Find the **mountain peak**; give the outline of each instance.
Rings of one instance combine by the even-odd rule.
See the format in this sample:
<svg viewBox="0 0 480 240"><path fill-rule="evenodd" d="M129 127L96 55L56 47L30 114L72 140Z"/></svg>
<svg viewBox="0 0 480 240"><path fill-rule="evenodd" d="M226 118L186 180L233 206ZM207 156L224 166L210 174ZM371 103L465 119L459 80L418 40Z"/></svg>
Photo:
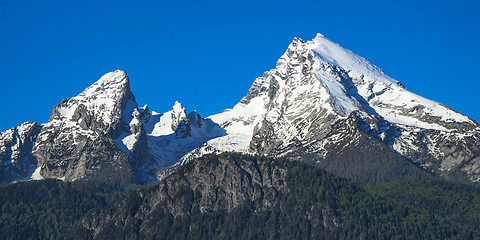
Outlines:
<svg viewBox="0 0 480 240"><path fill-rule="evenodd" d="M116 71L108 73L104 75L97 81L89 87L87 88L75 98L80 99L83 97L88 98L92 98L93 96L104 95L117 95L114 93L121 91L121 92L130 93L130 86L129 79L125 71L120 70L116 70ZM115 96L110 96L113 97Z"/></svg>
<svg viewBox="0 0 480 240"><path fill-rule="evenodd" d="M39 127L32 123L11 130L0 136L0 140L9 138L0 143L0 164L12 164L26 156L30 166L36 166L33 177L52 177L67 180L102 178L104 174L109 172L124 178L138 177L142 182L154 178L158 169L184 163L190 159L209 153L231 151L307 160L336 171L353 156L359 159L350 169L363 168L371 157L388 154L397 161L398 155L414 162L426 170L448 176L450 171L457 169L474 182L480 182L480 150L477 146L480 138L480 124L440 104L407 91L399 82L389 77L380 69L365 59L331 41L319 33L313 40L307 41L295 37L274 68L255 80L245 97L232 109L203 119L195 110L187 114L182 104L176 100L169 112L161 114L149 110L147 105L139 108L131 91L127 74L120 70L107 73L77 96L62 101L55 106L49 122ZM28 167L16 171L23 177L35 169ZM372 172L367 169L357 176L370 176ZM22 149L27 155L17 154L16 149ZM26 142L25 148L16 147Z"/></svg>
<svg viewBox="0 0 480 240"><path fill-rule="evenodd" d="M300 156L306 154L320 163L332 156L330 150L343 147L348 140L352 147L362 138L367 135L381 141L394 152L418 163L430 171L449 171L477 155L468 146L478 138L479 125L468 118L438 103L421 97L406 90L401 83L386 75L379 67L318 33L312 41L305 41L295 37L274 68L255 80L245 97L232 110L207 117L226 129L227 135L211 140L200 150L196 151L200 155L206 152L236 151L274 156ZM480 164L472 163L464 169L470 178L480 182L480 175L468 169L476 168ZM453 150L462 148L469 150L458 150L457 155L452 154ZM462 142L457 144L459 138Z"/></svg>
<svg viewBox="0 0 480 240"><path fill-rule="evenodd" d="M171 127L172 131L176 131L176 130L179 125L181 121L187 118L187 114L185 109L180 102L176 101L172 109L170 114L171 118Z"/></svg>
<svg viewBox="0 0 480 240"><path fill-rule="evenodd" d="M97 82L102 82L108 84L113 80L120 81L128 81L127 73L125 71L117 69L118 70L112 71L114 72L109 72L103 75Z"/></svg>
<svg viewBox="0 0 480 240"><path fill-rule="evenodd" d="M175 101L174 106L172 108L173 111L178 113L183 112L185 112L185 109L181 103L177 101Z"/></svg>
<svg viewBox="0 0 480 240"><path fill-rule="evenodd" d="M360 78L363 76L371 76L375 78L373 80L385 83L386 84L393 84L397 85L399 82L389 77L379 68L362 57L344 48L340 45L332 41L323 35L318 33L313 40L305 43L305 47L311 50L324 63L344 69L351 77Z"/></svg>
<svg viewBox="0 0 480 240"><path fill-rule="evenodd" d="M320 33L319 33L317 33L314 39L314 40L317 39L321 39L326 37L322 34Z"/></svg>
<svg viewBox="0 0 480 240"><path fill-rule="evenodd" d="M107 73L94 83L78 95L70 99L66 99L56 106L49 120L59 119L63 119L76 121L79 116L79 111L87 112L97 120L97 121L102 122L107 126L120 122L122 118L121 112L126 108L130 111L137 107L133 94L130 90L129 78L125 72L117 69L116 71Z"/></svg>

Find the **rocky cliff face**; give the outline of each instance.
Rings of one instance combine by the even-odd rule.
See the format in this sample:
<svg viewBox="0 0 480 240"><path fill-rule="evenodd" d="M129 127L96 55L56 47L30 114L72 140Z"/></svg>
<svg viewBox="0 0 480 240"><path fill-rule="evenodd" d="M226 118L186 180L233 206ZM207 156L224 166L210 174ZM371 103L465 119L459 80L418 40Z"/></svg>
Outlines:
<svg viewBox="0 0 480 240"><path fill-rule="evenodd" d="M33 173L37 165L37 160L32 154L32 149L36 140L36 138L41 128L34 122L28 121L16 127L12 128L0 133L0 183L8 183L29 178Z"/></svg>
<svg viewBox="0 0 480 240"><path fill-rule="evenodd" d="M134 170L131 163L137 159L129 159L129 153L121 150L121 146L117 145L114 140L126 135L132 135L135 140L126 148L132 152L143 147L141 139L145 133L141 128L138 115L134 115L138 110L134 97L129 88L129 80L124 71L117 71L105 75L95 83L77 96L63 101L55 106L48 123L44 124L42 129L38 136L33 152L38 160L38 172L44 178L55 178L70 181L82 179L91 180L111 181L116 185L118 181L133 182Z"/></svg>
<svg viewBox="0 0 480 240"><path fill-rule="evenodd" d="M71 229L66 238L73 239L218 239L226 238L241 239L362 239L417 239L430 238L441 239L454 237L465 238L480 235L479 231L473 231L478 216L467 211L478 211L471 200L480 198L478 188L444 181L406 181L386 183L360 183L344 179L317 168L295 161L240 154L223 153L218 155L207 155L191 161L156 185L146 189L138 189L133 192L114 208L91 211Z"/></svg>
<svg viewBox="0 0 480 240"><path fill-rule="evenodd" d="M195 160L179 170L157 185L147 190L141 189L127 197L117 210L93 212L79 223L81 227L86 229L99 239L110 234L112 230L117 233L128 231L133 227L152 234L161 233L163 230L156 227L152 228L156 224L154 215L165 210L175 218L190 215L193 211L198 210L202 213L221 211L229 212L242 204L251 203L258 207L257 211L268 210L278 202L277 195L287 188L287 175L288 165L266 159L258 161L254 158L237 154L227 154L218 156L214 155L204 157ZM139 236L127 236L127 238L135 239Z"/></svg>

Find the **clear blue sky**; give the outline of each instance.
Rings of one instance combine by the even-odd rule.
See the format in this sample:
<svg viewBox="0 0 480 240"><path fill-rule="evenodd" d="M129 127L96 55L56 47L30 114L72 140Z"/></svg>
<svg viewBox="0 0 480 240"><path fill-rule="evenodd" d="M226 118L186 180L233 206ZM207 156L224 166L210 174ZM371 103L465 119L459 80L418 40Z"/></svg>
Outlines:
<svg viewBox="0 0 480 240"><path fill-rule="evenodd" d="M133 91L140 106L147 103L152 111L167 112L178 99L189 111L196 109L204 117L234 106L246 93L256 77L273 68L294 37L310 40L319 32L377 65L392 77L402 82L410 91L444 104L480 122L480 59L480 6L476 1L287 1L39 1L0 0L0 75L1 83L0 106L0 132L28 120L46 122L55 104L67 97L75 96L107 72L122 69L129 74Z"/></svg>

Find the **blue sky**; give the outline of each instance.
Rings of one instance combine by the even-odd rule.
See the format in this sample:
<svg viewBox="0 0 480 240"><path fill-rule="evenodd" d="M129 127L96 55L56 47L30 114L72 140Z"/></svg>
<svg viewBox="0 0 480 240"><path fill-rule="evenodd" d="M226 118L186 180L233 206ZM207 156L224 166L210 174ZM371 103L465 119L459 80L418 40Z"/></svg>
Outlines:
<svg viewBox="0 0 480 240"><path fill-rule="evenodd" d="M295 36L309 41L318 32L377 65L390 76L400 81L411 91L425 97L442 103L480 122L480 83L479 74L480 4L474 1L261 1L175 1L25 1L0 0L0 74L1 83L0 106L1 111L0 132L28 120L46 122L54 106L64 98L75 96L107 72L122 69L128 73L133 91L139 105L148 104L150 109L159 112L168 111L178 99L188 111L195 109L204 117L234 106L247 92L254 79L272 68Z"/></svg>

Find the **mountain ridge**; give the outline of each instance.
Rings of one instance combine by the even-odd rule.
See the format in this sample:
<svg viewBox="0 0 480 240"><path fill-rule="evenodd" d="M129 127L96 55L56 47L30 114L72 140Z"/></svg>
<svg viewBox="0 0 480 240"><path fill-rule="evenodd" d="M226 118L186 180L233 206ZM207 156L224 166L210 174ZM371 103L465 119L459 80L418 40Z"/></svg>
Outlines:
<svg viewBox="0 0 480 240"><path fill-rule="evenodd" d="M437 103L407 91L401 83L387 76L377 67L357 55L320 35L308 42L295 38L277 64L276 68L264 73L262 77L256 79L245 98L230 111L209 117L231 132L230 136L238 139L222 141L222 137L207 142L209 151L199 150L183 159L194 158L206 153L230 151L229 143L235 143L238 151L251 153L266 154L270 156L284 156L296 149L313 146L308 152L317 154L320 161L325 158L325 144L349 138L348 135L335 134L329 127L336 122L343 121L353 112L358 112L357 118L361 124L357 130L365 132L384 143L396 153L432 172L445 176L453 169L460 166L472 181L477 181L478 173L467 170L479 167L475 163L465 168L465 162L472 160L479 154L478 144L480 125L473 120ZM456 150L451 150L451 145L456 140L463 149L463 153L456 152L457 156L449 157ZM238 125L247 125L251 126L238 129ZM458 157L464 153L467 157ZM412 141L420 142L412 145ZM439 138L439 143L433 142ZM236 111L241 113L231 114Z"/></svg>
<svg viewBox="0 0 480 240"><path fill-rule="evenodd" d="M48 122L42 125L31 149L37 163L33 178L55 178L70 181L84 179L109 183L113 177L113 185L129 182L149 182L163 177L165 172L177 169L190 160L206 154L231 151L275 157L287 157L312 163L340 175L361 180L378 180L385 181L406 177L418 176L423 171L427 174L473 183L480 181L480 124L469 118L443 105L410 92L398 81L389 77L380 69L365 59L329 40L319 33L311 42L295 38L278 61L275 68L265 73L254 81L246 96L235 107L203 119L195 110L188 114L179 102L175 102L172 110L162 114L151 111L147 105L139 107L130 88L130 81L126 73L120 70L106 74L76 97L65 99L55 106ZM3 153L0 166L6 166L13 158ZM395 167L380 171L376 168L388 162ZM29 177L24 171L22 179ZM377 167L368 169L369 164ZM28 152L28 147L22 151ZM356 169L352 171L345 167Z"/></svg>

